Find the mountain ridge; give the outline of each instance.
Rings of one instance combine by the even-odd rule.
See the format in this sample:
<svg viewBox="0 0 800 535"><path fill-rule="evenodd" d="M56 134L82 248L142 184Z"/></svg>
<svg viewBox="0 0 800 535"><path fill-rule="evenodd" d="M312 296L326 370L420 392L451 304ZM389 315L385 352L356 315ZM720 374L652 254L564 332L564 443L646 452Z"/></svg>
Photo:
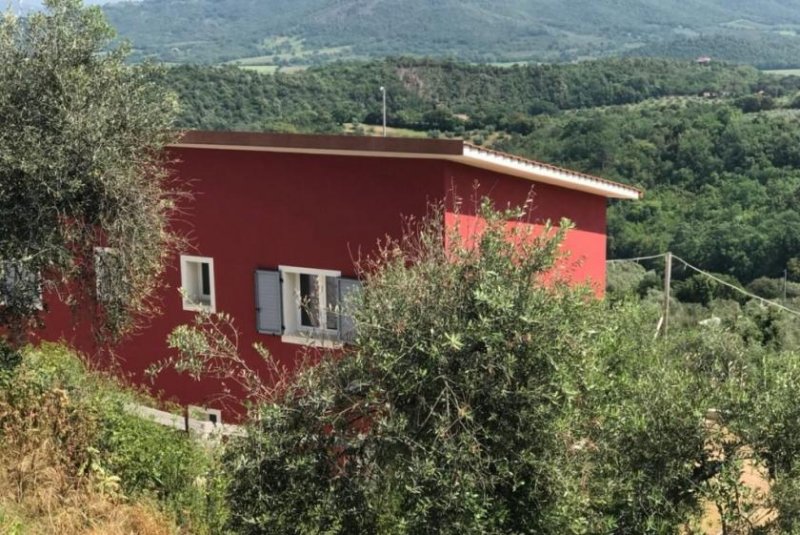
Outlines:
<svg viewBox="0 0 800 535"><path fill-rule="evenodd" d="M735 37L743 31L780 37L800 49L800 0L767 0L756 5L740 0L612 0L601 2L586 0L494 0L279 0L146 0L108 5L103 8L122 35L133 42L138 56L183 63L246 60L260 64L313 64L339 59L367 58L403 54L451 56L470 61L568 61L628 53L640 47L657 47L684 38L697 38L704 35Z"/></svg>

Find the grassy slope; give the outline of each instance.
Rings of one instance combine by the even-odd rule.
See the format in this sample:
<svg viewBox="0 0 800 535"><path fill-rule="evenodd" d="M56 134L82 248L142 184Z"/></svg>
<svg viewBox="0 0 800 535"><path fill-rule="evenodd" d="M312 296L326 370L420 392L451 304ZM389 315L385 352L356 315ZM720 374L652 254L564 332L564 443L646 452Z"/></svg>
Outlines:
<svg viewBox="0 0 800 535"><path fill-rule="evenodd" d="M213 454L183 434L128 415L124 409L127 403L147 401L142 395L122 387L110 378L87 370L75 355L61 346L48 344L27 350L21 364L12 371L0 361L0 533L41 535L54 534L120 534L165 535L181 532L203 534L220 533L224 514L215 501L213 479L208 477L206 487L196 487L195 482L213 468Z"/></svg>

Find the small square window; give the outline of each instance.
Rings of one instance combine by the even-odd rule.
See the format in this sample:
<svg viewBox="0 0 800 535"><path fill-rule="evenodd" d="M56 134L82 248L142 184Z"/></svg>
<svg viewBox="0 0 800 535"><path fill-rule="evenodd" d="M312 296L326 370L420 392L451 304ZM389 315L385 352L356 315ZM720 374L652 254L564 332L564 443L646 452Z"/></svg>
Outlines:
<svg viewBox="0 0 800 535"><path fill-rule="evenodd" d="M183 299L183 308L190 311L207 310L215 313L214 269L213 258L181 255L181 280Z"/></svg>

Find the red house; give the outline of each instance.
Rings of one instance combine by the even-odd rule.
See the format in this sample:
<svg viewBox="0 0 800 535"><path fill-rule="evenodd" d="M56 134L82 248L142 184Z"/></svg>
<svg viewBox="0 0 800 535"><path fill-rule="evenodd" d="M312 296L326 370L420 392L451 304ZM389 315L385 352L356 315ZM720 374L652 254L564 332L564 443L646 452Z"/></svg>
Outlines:
<svg viewBox="0 0 800 535"><path fill-rule="evenodd" d="M475 193L492 198L497 206L522 205L533 190L535 224L567 217L577 224L564 243L576 265L570 275L575 282L590 282L601 295L605 280L607 198L639 199L641 191L625 185L478 147L459 140L442 140L208 132L188 132L170 151L177 162L175 172L194 196L179 230L190 233L195 249L173 259L162 301L163 315L152 320L149 327L117 348L124 370L138 381L149 364L168 356L165 340L175 326L189 322L201 307L231 314L240 332L240 347L246 351L257 341L289 368L297 361L297 352L305 345L336 344L350 332L347 322L328 312L355 283L354 258L373 251L380 238L401 233L404 216L425 216L432 202L445 201L447 226L459 219L463 229L476 217L465 208L456 214L453 205L456 197L471 198ZM188 404L207 404L218 392L218 385L165 373L155 384L166 396ZM55 306L47 322L46 338L67 340L81 347L79 330L66 311ZM256 366L258 356L253 353L246 356ZM300 307L300 299L313 305Z"/></svg>

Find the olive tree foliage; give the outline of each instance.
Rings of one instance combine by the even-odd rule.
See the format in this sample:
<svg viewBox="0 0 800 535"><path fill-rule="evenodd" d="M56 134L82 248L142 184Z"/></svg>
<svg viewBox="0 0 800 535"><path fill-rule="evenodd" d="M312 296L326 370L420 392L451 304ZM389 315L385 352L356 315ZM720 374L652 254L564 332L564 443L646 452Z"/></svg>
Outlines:
<svg viewBox="0 0 800 535"><path fill-rule="evenodd" d="M650 310L623 305L614 308L596 299L588 289L570 287L558 275L568 262L559 253L569 222L537 232L526 226L510 227L508 222L524 216L524 211L496 211L485 202L480 210L487 226L477 239L461 240L459 232L446 232L437 217L397 241L387 241L376 256L361 265L364 288L353 308L358 331L356 342L340 352L322 356L320 362L264 397L246 436L230 441L224 461L233 478L228 492L234 530L241 533L416 533L674 533L697 512L705 483L714 474L703 470L708 460L704 411L715 402L712 390L699 374L686 374L685 360L671 357L669 346L651 340L655 322ZM192 340L204 331L195 325Z"/></svg>
<svg viewBox="0 0 800 535"><path fill-rule="evenodd" d="M176 102L155 82L154 67L125 65L128 47L112 45L114 34L98 7L84 7L80 0L45 0L45 10L22 20L9 13L0 16L0 237L0 278L3 305L0 309L0 322L20 337L40 316L40 291L83 310L96 320L97 332L118 335L135 325L135 319L153 310L152 296L174 237L168 229L177 194L169 184L164 147L174 139L171 127Z"/></svg>

